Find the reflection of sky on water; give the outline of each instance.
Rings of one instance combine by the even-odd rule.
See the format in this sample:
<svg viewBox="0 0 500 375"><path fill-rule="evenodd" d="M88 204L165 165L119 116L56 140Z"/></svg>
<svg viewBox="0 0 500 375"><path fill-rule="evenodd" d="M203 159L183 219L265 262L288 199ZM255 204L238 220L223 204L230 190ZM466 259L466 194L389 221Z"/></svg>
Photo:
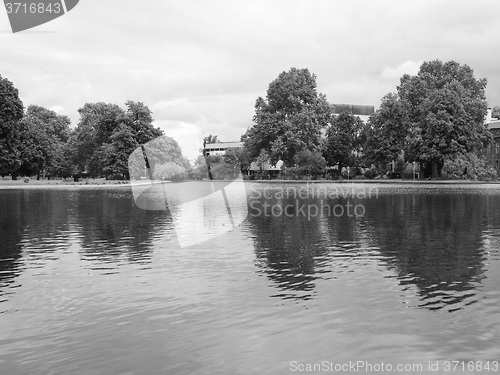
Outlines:
<svg viewBox="0 0 500 375"><path fill-rule="evenodd" d="M240 174L238 179L228 182L213 182L205 181L163 185L165 195L172 215L176 233L181 247L186 247L199 244L224 234L241 225L247 215L247 207L245 186ZM209 186L210 190L205 191Z"/></svg>

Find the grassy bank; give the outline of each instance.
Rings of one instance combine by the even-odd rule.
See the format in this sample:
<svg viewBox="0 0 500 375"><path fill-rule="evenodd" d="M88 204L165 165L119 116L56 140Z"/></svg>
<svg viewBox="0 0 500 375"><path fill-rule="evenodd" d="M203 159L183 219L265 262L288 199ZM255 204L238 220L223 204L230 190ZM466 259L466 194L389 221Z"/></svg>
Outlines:
<svg viewBox="0 0 500 375"><path fill-rule="evenodd" d="M83 179L77 182L71 179L61 180L52 180L42 179L38 180L34 179L26 179L22 178L17 180L4 180L0 179L0 187L16 187L23 188L21 187L40 186L85 186L108 185L112 185L129 184L129 181L115 180L107 180L103 178L95 179Z"/></svg>
<svg viewBox="0 0 500 375"><path fill-rule="evenodd" d="M248 182L265 183L329 183L338 184L361 183L384 184L454 184L500 184L500 181L487 181L461 180L434 179L428 180L421 180L395 179L360 179L346 180L348 179L340 180L286 180L274 179L272 180L248 180Z"/></svg>
<svg viewBox="0 0 500 375"><path fill-rule="evenodd" d="M346 184L357 183L380 184L445 184L449 185L472 184L500 184L500 181L484 181L462 180L447 180L443 179L423 180L389 179L365 179L343 180L288 180L275 179L271 180L246 180L247 183L269 183L274 184L305 183L316 184L320 183L333 184ZM25 182L25 179L11 180L0 180L0 188L15 188L53 186L106 186L129 185L131 181L117 180L107 180L103 178L97 179L83 179L77 182L69 179L65 180L48 180L44 179L38 180L34 179L30 179Z"/></svg>

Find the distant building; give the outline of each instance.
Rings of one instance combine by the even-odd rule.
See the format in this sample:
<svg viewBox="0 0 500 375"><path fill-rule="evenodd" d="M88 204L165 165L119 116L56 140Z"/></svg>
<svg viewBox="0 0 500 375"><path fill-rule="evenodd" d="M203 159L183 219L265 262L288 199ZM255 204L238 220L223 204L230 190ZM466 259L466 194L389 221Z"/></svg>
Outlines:
<svg viewBox="0 0 500 375"><path fill-rule="evenodd" d="M492 118L492 109L489 108L485 122L493 136L493 142L487 146L484 152L486 158L489 162L495 169L500 177L500 119Z"/></svg>
<svg viewBox="0 0 500 375"><path fill-rule="evenodd" d="M209 155L223 155L226 151L227 149L232 148L243 148L244 144L243 142L219 142L215 143L207 143L205 146L206 153Z"/></svg>
<svg viewBox="0 0 500 375"><path fill-rule="evenodd" d="M239 149L244 147L244 142L219 142L215 143L207 143L205 146L206 153L211 156L216 155L223 155L228 149L235 148ZM276 176L280 171L283 163L280 159L276 165L272 165L269 161L263 164L260 168L255 161L251 163L250 167L247 171L248 174L256 174L261 171L266 171L272 176Z"/></svg>
<svg viewBox="0 0 500 375"><path fill-rule="evenodd" d="M374 106L364 105L342 104L331 104L331 107L334 114L338 114L346 112L359 117L362 121L366 123L371 115L374 114L375 110Z"/></svg>
<svg viewBox="0 0 500 375"><path fill-rule="evenodd" d="M262 171L266 171L270 175L268 176L274 177L278 175L280 173L282 165L283 165L283 161L279 160L276 164L277 165L273 165L268 161L262 165ZM248 171L248 174L258 174L261 170L261 168L257 165L256 161L252 162Z"/></svg>

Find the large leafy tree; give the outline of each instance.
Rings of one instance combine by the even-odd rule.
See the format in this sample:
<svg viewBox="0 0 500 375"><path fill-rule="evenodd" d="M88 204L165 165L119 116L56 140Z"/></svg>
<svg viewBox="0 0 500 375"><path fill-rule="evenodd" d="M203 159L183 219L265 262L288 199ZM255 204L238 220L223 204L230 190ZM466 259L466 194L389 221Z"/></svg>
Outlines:
<svg viewBox="0 0 500 375"><path fill-rule="evenodd" d="M117 175L124 179L129 179L128 156L135 150L138 145L138 143L134 136L132 129L127 126L123 123L120 123L115 129L111 135L108 143L103 144L100 149L100 160L102 160L103 166L103 171L106 177L117 177Z"/></svg>
<svg viewBox="0 0 500 375"><path fill-rule="evenodd" d="M466 65L461 65L453 61L444 63L438 60L424 62L416 76L404 75L397 89L400 98L406 108L408 119L408 135L405 147L405 158L409 161L419 162L426 176L439 177L441 173L445 156L456 154L463 154L479 150L490 140L491 136L484 122L487 109L487 104L485 96L486 79L476 79L472 69Z"/></svg>
<svg viewBox="0 0 500 375"><path fill-rule="evenodd" d="M47 169L48 176L54 176L66 178L69 177L75 173L73 164L72 163L72 156L69 139L67 143L58 143L56 148L52 152L52 157L51 162Z"/></svg>
<svg viewBox="0 0 500 375"><path fill-rule="evenodd" d="M92 176L96 177L104 174L101 147L110 141L111 136L125 114L123 110L118 105L100 102L98 103L87 103L81 108L78 111L80 115L80 120L73 135L74 138L71 143L75 147L73 154L73 161L78 173L87 172Z"/></svg>
<svg viewBox="0 0 500 375"><path fill-rule="evenodd" d="M406 107L399 97L396 93L388 93L382 100L380 108L372 115L367 123L363 128L362 135L363 150L365 162L369 164L374 164L379 167L383 167L387 163L398 158L402 154L409 129L409 124Z"/></svg>
<svg viewBox="0 0 500 375"><path fill-rule="evenodd" d="M64 169L66 168L65 153L66 144L68 140L70 131L70 119L66 116L59 115L55 112L40 106L30 105L27 109L25 114L20 124L20 137L21 165L19 171L20 174L29 175L37 175L37 179L44 173L50 176L58 176L65 175Z"/></svg>
<svg viewBox="0 0 500 375"><path fill-rule="evenodd" d="M128 178L127 161L129 156L139 144L144 144L164 134L160 128L154 128L152 114L148 107L140 102L126 101L126 110L121 109L118 105L105 103L86 103L79 111L81 118L70 143L73 147L73 159L79 173L86 171L92 176L109 176L118 174Z"/></svg>
<svg viewBox="0 0 500 375"><path fill-rule="evenodd" d="M361 143L360 135L363 127L363 122L358 117L344 111L334 118L331 124L326 131L326 141L324 145L323 153L328 164L332 166L337 164L339 174L344 166L352 166L355 162L356 157L359 155Z"/></svg>
<svg viewBox="0 0 500 375"><path fill-rule="evenodd" d="M130 100L125 103L127 108L126 112L121 116L116 117L118 124L114 129L108 140L101 146L99 151L100 155L99 160L101 160L104 174L107 177L120 175L123 179L129 179L130 175L128 165L128 159L131 154L140 144L144 144L164 134L160 129L153 126L152 112L141 102L135 102Z"/></svg>
<svg viewBox="0 0 500 375"><path fill-rule="evenodd" d="M164 134L162 130L154 127L153 122L152 113L148 107L141 102L129 101L125 102L127 109L124 117L119 120L129 126L132 132L132 135L139 144L144 144Z"/></svg>
<svg viewBox="0 0 500 375"><path fill-rule="evenodd" d="M23 104L19 97L18 91L15 87L12 82L0 75L0 175L16 174L21 163L19 147L19 122L23 116Z"/></svg>
<svg viewBox="0 0 500 375"><path fill-rule="evenodd" d="M310 73L308 69L300 69L292 68L287 72L283 72L269 85L265 99L261 97L257 98L255 106L254 125L249 129L244 137L246 147L249 151L251 157L255 158L264 150L268 153L272 163L276 163L280 159L284 161L287 166L294 166L294 157L297 153L304 150L316 151L320 148L321 130L326 127L331 119L331 111L324 95L317 93L316 76Z"/></svg>

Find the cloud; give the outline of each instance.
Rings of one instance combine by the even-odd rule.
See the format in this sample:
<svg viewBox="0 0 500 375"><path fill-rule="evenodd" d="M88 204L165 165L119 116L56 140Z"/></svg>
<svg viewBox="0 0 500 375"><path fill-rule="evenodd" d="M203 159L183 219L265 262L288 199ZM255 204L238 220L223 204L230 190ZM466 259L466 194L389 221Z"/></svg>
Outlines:
<svg viewBox="0 0 500 375"><path fill-rule="evenodd" d="M49 109L57 113L58 114L64 113L65 110L64 107L57 105L50 107Z"/></svg>
<svg viewBox="0 0 500 375"><path fill-rule="evenodd" d="M416 61L409 60L402 63L394 68L388 67L384 67L381 76L385 79L398 79L405 74L415 75L417 74L422 63L421 61L416 62Z"/></svg>
<svg viewBox="0 0 500 375"><path fill-rule="evenodd" d="M137 8L137 2L126 0L108 0L100 3L83 2L66 16L40 26L38 30L52 33L0 34L2 49L0 73L15 84L25 105L36 104L50 108L58 106L77 125L79 118L77 110L87 102L105 101L123 106L126 100L142 101L153 111L156 122L167 130L167 125L192 124L203 134L218 134L220 139L234 141L252 124L253 106L258 96L265 96L269 83L282 72L294 67L307 68L317 76L318 91L326 94L329 101L376 105L385 94L394 90L400 77L405 73L416 74L422 61L438 59L445 61L452 60L471 66L479 78L488 78L488 101L500 103L500 76L497 71L496 42L500 27L494 16L500 12L500 3L490 0L473 7L466 2L446 0L439 4L432 0L400 2L394 0L337 2L318 0L312 5L306 0L234 2L223 0L176 0L165 2L149 2L147 7ZM8 30L8 19L3 12L3 29Z"/></svg>
<svg viewBox="0 0 500 375"><path fill-rule="evenodd" d="M184 156L192 163L200 154L200 149L203 143L203 138L199 127L191 123L172 121L160 121L155 123L155 124L165 131L165 135L174 138L178 143Z"/></svg>

